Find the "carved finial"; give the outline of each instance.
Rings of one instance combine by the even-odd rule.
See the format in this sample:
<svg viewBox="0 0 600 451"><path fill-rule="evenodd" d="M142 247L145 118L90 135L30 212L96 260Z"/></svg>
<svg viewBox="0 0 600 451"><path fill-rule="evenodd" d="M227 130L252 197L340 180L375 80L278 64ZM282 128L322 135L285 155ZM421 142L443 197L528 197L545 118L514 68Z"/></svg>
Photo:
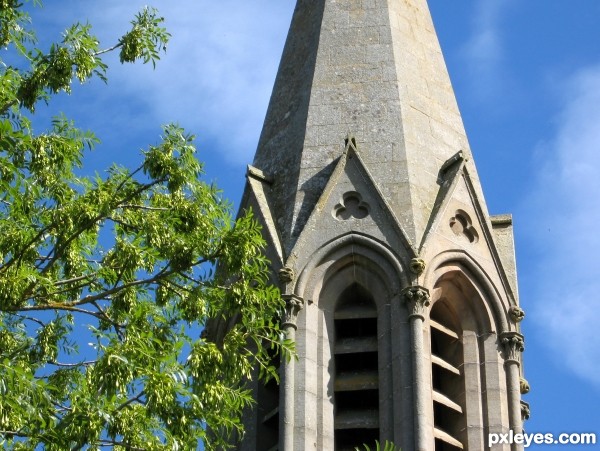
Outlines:
<svg viewBox="0 0 600 451"><path fill-rule="evenodd" d="M519 358L520 354L524 351L524 340L522 335L516 332L507 332L501 335L501 343L504 349L505 355L505 361L509 362L510 361L519 362Z"/></svg>
<svg viewBox="0 0 600 451"><path fill-rule="evenodd" d="M412 273L418 275L422 274L425 269L426 265L424 260L420 258L416 257L412 259L411 260L410 265L410 269Z"/></svg>
<svg viewBox="0 0 600 451"><path fill-rule="evenodd" d="M346 149L351 148L356 151L357 150L357 146L355 136L350 132L349 131L345 139L345 145Z"/></svg>
<svg viewBox="0 0 600 451"><path fill-rule="evenodd" d="M521 394L525 394L529 393L530 389L530 386L528 382L525 378L520 378L520 392Z"/></svg>
<svg viewBox="0 0 600 451"><path fill-rule="evenodd" d="M430 297L429 292L426 288L419 286L411 286L404 289L401 293L402 297L408 308L409 312L409 318L416 316L424 319L427 309L430 304Z"/></svg>
<svg viewBox="0 0 600 451"><path fill-rule="evenodd" d="M297 317L300 311L304 305L304 301L301 297L294 295L283 295L282 297L285 302L285 309L284 314L282 320L282 328L285 329L288 327L292 327L295 329L297 329L296 323Z"/></svg>
<svg viewBox="0 0 600 451"><path fill-rule="evenodd" d="M529 419L531 414L530 407L528 403L524 401L521 401L521 411L522 421L528 420Z"/></svg>
<svg viewBox="0 0 600 451"><path fill-rule="evenodd" d="M511 306L509 310L509 315L512 320L516 323L520 322L524 319L525 315L525 314L524 310L517 306Z"/></svg>

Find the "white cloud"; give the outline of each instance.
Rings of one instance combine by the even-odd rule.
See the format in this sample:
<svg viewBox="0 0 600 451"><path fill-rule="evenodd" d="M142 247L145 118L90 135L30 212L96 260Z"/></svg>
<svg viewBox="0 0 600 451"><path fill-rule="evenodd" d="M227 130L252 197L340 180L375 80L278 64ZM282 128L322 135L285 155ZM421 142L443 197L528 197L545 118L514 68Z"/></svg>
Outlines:
<svg viewBox="0 0 600 451"><path fill-rule="evenodd" d="M557 123L557 131L553 140L537 149L541 169L534 193L526 202L530 239L538 249L539 258L533 276L534 308L531 317L537 322L536 329L543 341L551 347L552 351L580 376L600 387L600 343L597 330L600 323L600 235L598 229L600 215L600 65L580 71L565 86L565 105Z"/></svg>
<svg viewBox="0 0 600 451"><path fill-rule="evenodd" d="M227 149L227 158L234 162L249 162L254 153L288 25L293 2L258 0L251 2L228 0L214 2L205 0L193 2L170 2L159 6L173 35L168 52L145 85L143 94L150 113L164 121L176 120L216 141L218 146ZM134 90L139 82L138 75L148 71L146 66L119 72L118 82L124 84L128 90Z"/></svg>
<svg viewBox="0 0 600 451"><path fill-rule="evenodd" d="M224 159L235 164L250 162L255 150L294 4L294 0L255 0L248 2L237 0L184 0L176 2L157 0L152 3L166 19L166 28L173 34L167 50L153 71L150 65L129 65L121 68L115 55L105 58L109 64L109 86L93 92L86 90L95 111L107 111L111 114L101 119L105 122L93 128L101 128L111 121L127 122L132 131L149 123L178 122L221 150ZM52 14L52 5L47 5L45 11L38 13L45 26L44 30L51 29L54 33L50 38L56 39L56 34L75 21L89 21L103 42L112 43L129 28L131 19L146 3L142 0L124 2L120 0L93 1L66 0L63 14ZM80 105L82 110L92 105ZM138 105L133 113L133 105Z"/></svg>
<svg viewBox="0 0 600 451"><path fill-rule="evenodd" d="M513 1L507 0L481 0L477 5L472 21L473 25L472 33L470 38L463 48L463 58L468 69L475 95L480 99L487 99L498 92L503 79L502 61L503 57L503 47L501 33L501 23L502 15Z"/></svg>

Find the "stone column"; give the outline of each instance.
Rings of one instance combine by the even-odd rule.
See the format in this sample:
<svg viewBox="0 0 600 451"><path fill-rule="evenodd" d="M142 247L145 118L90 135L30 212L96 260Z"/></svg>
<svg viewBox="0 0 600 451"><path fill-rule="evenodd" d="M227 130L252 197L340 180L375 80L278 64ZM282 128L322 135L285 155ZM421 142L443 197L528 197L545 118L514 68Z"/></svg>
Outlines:
<svg viewBox="0 0 600 451"><path fill-rule="evenodd" d="M282 358L280 365L280 444L279 449L285 451L292 451L294 446L294 415L295 407L294 403L295 389L295 358L293 355L290 359ZM297 326L296 323L298 315L304 304L303 299L295 294L282 294L282 297L285 302L285 310L281 322L281 328L287 339L295 342ZM289 293L292 288L292 284L295 275L293 269L284 266L279 272L279 277L283 293Z"/></svg>
<svg viewBox="0 0 600 451"><path fill-rule="evenodd" d="M282 412L283 429L280 437L282 450L287 451L293 450L294 420L295 372L295 356L288 358L282 358L281 365L280 382L283 390L281 390L280 409ZM284 316L282 319L282 329L285 334L287 339L295 342L295 333L297 329L296 321L298 313L302 308L304 303L302 298L292 295L282 295L286 305Z"/></svg>
<svg viewBox="0 0 600 451"><path fill-rule="evenodd" d="M521 401L520 353L524 351L524 343L523 336L517 332L506 332L501 335L501 342L504 354L507 383L509 410L509 418L510 428L515 434L523 432L522 424ZM523 449L523 445L513 444L512 450L519 450Z"/></svg>
<svg viewBox="0 0 600 451"><path fill-rule="evenodd" d="M430 299L429 292L426 288L419 286L412 286L404 289L401 294L408 309L411 334L411 341L413 372L414 427L415 437L415 451L428 451L428 442L433 432L427 427L428 421L428 407L429 397L427 396L429 384L425 383L426 373L424 359L423 326L426 313L430 304Z"/></svg>

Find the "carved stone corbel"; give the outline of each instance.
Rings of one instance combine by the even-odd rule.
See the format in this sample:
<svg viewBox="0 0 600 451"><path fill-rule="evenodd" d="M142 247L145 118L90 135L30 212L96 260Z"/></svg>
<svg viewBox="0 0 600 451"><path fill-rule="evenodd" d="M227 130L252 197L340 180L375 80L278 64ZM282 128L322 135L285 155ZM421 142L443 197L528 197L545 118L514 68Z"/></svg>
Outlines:
<svg viewBox="0 0 600 451"><path fill-rule="evenodd" d="M280 288L283 293L287 293L291 290L292 286L291 285L295 278L295 272L293 268L288 266L285 266L278 271L278 276L280 284Z"/></svg>
<svg viewBox="0 0 600 451"><path fill-rule="evenodd" d="M409 313L409 318L418 317L424 320L428 308L431 302L428 289L420 286L410 286L401 291L401 295L404 302L407 306Z"/></svg>
<svg viewBox="0 0 600 451"><path fill-rule="evenodd" d="M520 406L521 404L521 413L522 421L528 420L529 419L531 414L530 407L528 403L524 401L521 401Z"/></svg>
<svg viewBox="0 0 600 451"><path fill-rule="evenodd" d="M424 260L420 258L416 257L410 260L410 269L413 274L420 275L424 272L426 265Z"/></svg>
<svg viewBox="0 0 600 451"><path fill-rule="evenodd" d="M522 321L524 319L525 315L525 314L524 310L517 306L511 306L509 310L509 315L513 322L517 323Z"/></svg>
<svg viewBox="0 0 600 451"><path fill-rule="evenodd" d="M524 350L524 339L522 335L517 332L506 332L502 334L501 339L502 349L503 347L506 362L520 362L520 355Z"/></svg>
<svg viewBox="0 0 600 451"><path fill-rule="evenodd" d="M520 392L521 394L525 394L529 393L530 389L530 386L528 382L525 378L520 378Z"/></svg>

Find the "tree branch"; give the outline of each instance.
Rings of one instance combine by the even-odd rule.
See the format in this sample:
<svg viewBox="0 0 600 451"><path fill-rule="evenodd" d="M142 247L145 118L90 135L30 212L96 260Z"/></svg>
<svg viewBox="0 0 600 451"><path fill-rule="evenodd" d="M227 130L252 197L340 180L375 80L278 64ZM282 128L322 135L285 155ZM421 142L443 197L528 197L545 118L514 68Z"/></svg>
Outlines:
<svg viewBox="0 0 600 451"><path fill-rule="evenodd" d="M118 446L134 451L147 451L147 448L139 448L132 445L130 445L120 441L108 440L99 440L95 443L100 446L111 446L113 447ZM80 449L82 448L78 448L76 449Z"/></svg>
<svg viewBox="0 0 600 451"><path fill-rule="evenodd" d="M34 238L33 238L26 244L21 248L21 252L16 255L10 260L6 263L0 266L0 272L6 271L7 269L11 267L14 263L19 262L25 253L30 247L34 246L36 242L52 229L54 222L39 231Z"/></svg>
<svg viewBox="0 0 600 451"><path fill-rule="evenodd" d="M95 224L104 219L110 219L110 215L101 214L87 221L83 224L68 238L59 246L55 246L50 254L53 254L49 263L41 270L41 274L45 274L56 262L62 256L69 245L83 233ZM116 202L111 210L111 212L119 208L122 203L127 202L136 196L158 184L163 183L167 178L161 178L146 184L141 185L138 189L134 191L124 198ZM124 186L125 180L117 188L115 194ZM138 168L134 173L141 169Z"/></svg>
<svg viewBox="0 0 600 451"><path fill-rule="evenodd" d="M126 209L125 208L142 210L153 211L168 211L172 210L170 208L160 207L153 207L141 205L125 204L124 204L119 207Z"/></svg>
<svg viewBox="0 0 600 451"><path fill-rule="evenodd" d="M54 283L55 286L58 286L70 283L77 282L83 280L88 279L89 282L91 282L92 276L88 274L85 274L80 276L69 279L61 280Z"/></svg>
<svg viewBox="0 0 600 451"><path fill-rule="evenodd" d="M0 109L0 115L4 115L10 108L18 103L18 100L14 99L14 100L8 102L3 105Z"/></svg>
<svg viewBox="0 0 600 451"><path fill-rule="evenodd" d="M100 300L109 298L111 295L128 288L153 283L161 279L177 272L175 269L167 270L168 266L167 266L154 276L146 279L137 280L123 284L95 295L89 295L69 305L75 306L88 304Z"/></svg>
<svg viewBox="0 0 600 451"><path fill-rule="evenodd" d="M124 43L120 42L119 43L111 47L101 50L92 53L91 55L95 57L104 54L108 53L117 49L118 48L123 46L123 44Z"/></svg>
<svg viewBox="0 0 600 451"><path fill-rule="evenodd" d="M121 411L122 410L129 405L137 401L141 403L141 399L144 395L146 393L142 390L139 394L129 399L125 402L118 406L115 410L115 412Z"/></svg>
<svg viewBox="0 0 600 451"><path fill-rule="evenodd" d="M55 310L62 310L86 314L94 317L98 319L106 319L101 315L95 312L88 310L80 308L73 304L49 303L51 304L39 305L30 305L19 307L13 307L5 308L5 311L12 312L42 311Z"/></svg>
<svg viewBox="0 0 600 451"><path fill-rule="evenodd" d="M53 361L48 361L45 363L52 365L60 367L71 368L75 368L81 366L87 366L95 364L98 360L91 360L89 361L82 361L84 362L69 364L71 363L64 363Z"/></svg>

